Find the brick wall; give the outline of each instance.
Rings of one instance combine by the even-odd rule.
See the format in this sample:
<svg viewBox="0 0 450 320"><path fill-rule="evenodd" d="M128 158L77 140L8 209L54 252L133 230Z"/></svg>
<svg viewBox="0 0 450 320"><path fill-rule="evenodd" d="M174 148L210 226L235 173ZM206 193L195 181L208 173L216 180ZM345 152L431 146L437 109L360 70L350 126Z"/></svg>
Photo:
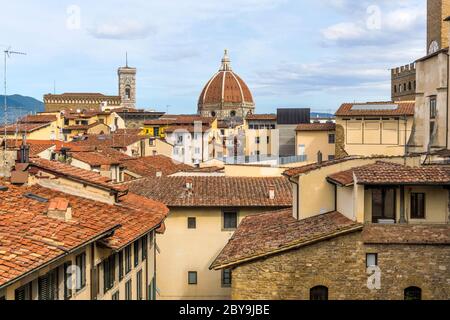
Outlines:
<svg viewBox="0 0 450 320"><path fill-rule="evenodd" d="M395 299L402 300L404 296L404 289L411 286L417 286L422 288L422 299L450 299L450 246L398 245L363 245L360 231L309 246L239 266L233 270L232 299L276 299L298 299L305 300L309 299L309 289L315 286L322 285L329 287L329 299L334 300L349 299L353 300L364 299ZM378 253L378 264L381 269L381 289L372 291L367 288L366 261L366 253Z"/></svg>

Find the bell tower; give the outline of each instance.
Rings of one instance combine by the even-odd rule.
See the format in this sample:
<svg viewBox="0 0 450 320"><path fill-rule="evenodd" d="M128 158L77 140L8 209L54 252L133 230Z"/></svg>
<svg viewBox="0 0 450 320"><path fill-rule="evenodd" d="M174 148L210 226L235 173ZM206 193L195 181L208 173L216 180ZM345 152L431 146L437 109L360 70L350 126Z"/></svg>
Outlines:
<svg viewBox="0 0 450 320"><path fill-rule="evenodd" d="M449 27L447 22L446 24L443 20L450 16L450 0L428 0L427 3L427 55L449 46L448 40L449 32Z"/></svg>
<svg viewBox="0 0 450 320"><path fill-rule="evenodd" d="M129 108L136 108L136 75L137 71L136 68L132 68L128 66L128 56L126 56L126 66L118 68L119 91L119 95L122 100L122 107Z"/></svg>

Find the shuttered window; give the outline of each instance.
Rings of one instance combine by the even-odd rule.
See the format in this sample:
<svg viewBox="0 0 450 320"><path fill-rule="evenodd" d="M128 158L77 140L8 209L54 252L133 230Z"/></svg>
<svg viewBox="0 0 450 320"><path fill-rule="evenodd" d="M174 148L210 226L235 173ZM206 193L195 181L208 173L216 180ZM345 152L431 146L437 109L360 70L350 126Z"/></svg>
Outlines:
<svg viewBox="0 0 450 320"><path fill-rule="evenodd" d="M147 259L148 249L147 250L148 244L148 240L147 235L143 237L141 241L142 241L142 258L143 260Z"/></svg>
<svg viewBox="0 0 450 320"><path fill-rule="evenodd" d="M136 278L136 286L137 300L142 300L142 270L138 272Z"/></svg>
<svg viewBox="0 0 450 320"><path fill-rule="evenodd" d="M86 253L83 253L77 256L76 257L76 265L78 269L77 276L78 274L77 281L77 291L79 291L83 289L86 285Z"/></svg>
<svg viewBox="0 0 450 320"><path fill-rule="evenodd" d="M111 289L114 285L115 279L115 255L110 256L110 257L103 261L103 265L104 285L104 293L105 293Z"/></svg>
<svg viewBox="0 0 450 320"><path fill-rule="evenodd" d="M127 300L131 300L132 298L132 283L131 278L130 280L126 282L125 287L125 299Z"/></svg>
<svg viewBox="0 0 450 320"><path fill-rule="evenodd" d="M131 270L132 266L131 265L131 245L125 248L125 274L128 274Z"/></svg>
<svg viewBox="0 0 450 320"><path fill-rule="evenodd" d="M32 300L32 295L31 297L32 291L32 284L31 282L15 290L15 300Z"/></svg>
<svg viewBox="0 0 450 320"><path fill-rule="evenodd" d="M38 279L38 290L39 300L45 300L43 301L53 300L57 300L58 298L58 282L56 269L43 276Z"/></svg>
<svg viewBox="0 0 450 320"><path fill-rule="evenodd" d="M64 299L67 300L71 298L72 296L72 262L68 262L64 263L64 271L63 269L64 275Z"/></svg>
<svg viewBox="0 0 450 320"><path fill-rule="evenodd" d="M134 267L137 267L139 265L140 259L139 250L140 252L139 247L139 241L136 241L134 244Z"/></svg>
<svg viewBox="0 0 450 320"><path fill-rule="evenodd" d="M124 260L123 251L120 251L119 254L119 280L122 280L124 276Z"/></svg>

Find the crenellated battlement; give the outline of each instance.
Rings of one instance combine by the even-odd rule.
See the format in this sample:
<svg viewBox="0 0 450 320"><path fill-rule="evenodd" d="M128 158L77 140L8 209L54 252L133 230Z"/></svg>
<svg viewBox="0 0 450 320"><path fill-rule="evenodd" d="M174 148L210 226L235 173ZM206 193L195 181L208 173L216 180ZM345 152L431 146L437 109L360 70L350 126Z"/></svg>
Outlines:
<svg viewBox="0 0 450 320"><path fill-rule="evenodd" d="M399 67L391 69L391 75L397 77L402 76L407 74L408 75L416 72L416 66L415 62L410 64Z"/></svg>

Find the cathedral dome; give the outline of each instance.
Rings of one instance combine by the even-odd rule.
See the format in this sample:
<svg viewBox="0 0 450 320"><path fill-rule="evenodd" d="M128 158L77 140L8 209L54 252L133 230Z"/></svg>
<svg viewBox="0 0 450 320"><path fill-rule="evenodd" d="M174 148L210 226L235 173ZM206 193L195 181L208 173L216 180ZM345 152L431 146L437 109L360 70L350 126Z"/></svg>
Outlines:
<svg viewBox="0 0 450 320"><path fill-rule="evenodd" d="M220 118L235 117L245 117L249 112L253 113L255 106L251 91L243 80L236 74L232 71L229 57L225 49L225 54L222 60L222 64L220 69L208 82L203 89L198 102L199 113L204 116L211 116Z"/></svg>

